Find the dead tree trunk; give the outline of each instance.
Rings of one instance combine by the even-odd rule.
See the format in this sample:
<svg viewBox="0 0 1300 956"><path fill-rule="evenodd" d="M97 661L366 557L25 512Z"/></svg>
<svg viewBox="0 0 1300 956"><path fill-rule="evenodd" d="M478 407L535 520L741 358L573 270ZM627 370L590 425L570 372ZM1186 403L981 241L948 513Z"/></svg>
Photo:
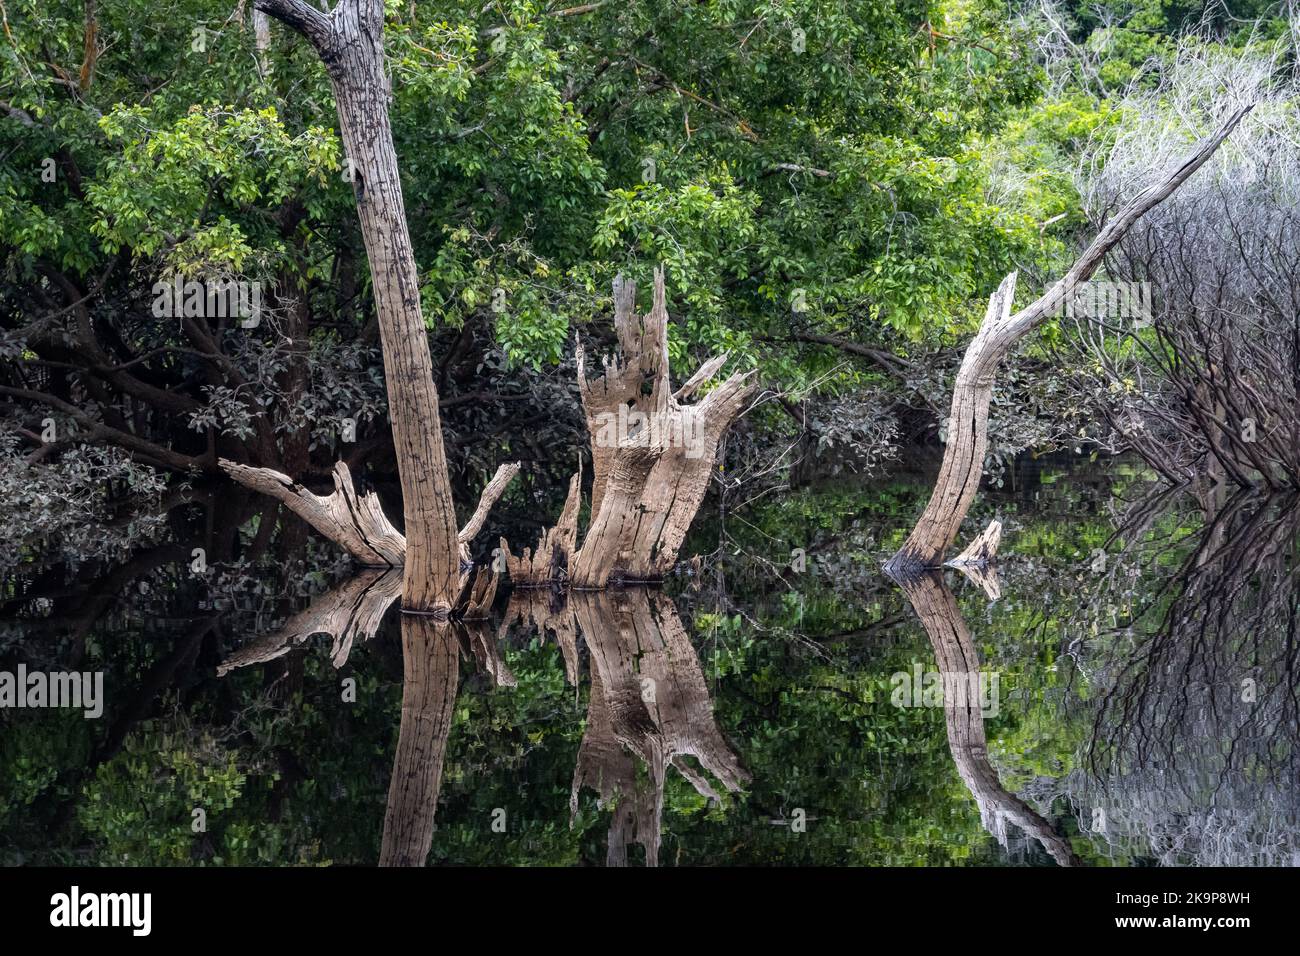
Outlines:
<svg viewBox="0 0 1300 956"><path fill-rule="evenodd" d="M369 260L383 354L389 409L402 488L407 542L402 604L409 609L432 610L451 607L460 589L456 520L444 450L437 394L420 301L418 277L409 234L388 109L390 94L383 51L383 0L342 0L327 14L301 0L256 0L255 6L291 27L310 41L326 67L335 97L348 174L353 183L363 239Z"/></svg>
<svg viewBox="0 0 1300 956"><path fill-rule="evenodd" d="M984 321L967 350L955 382L943 461L930 501L904 545L885 566L893 574L906 574L941 565L978 491L988 440L988 415L994 378L1000 365L1018 341L1073 299L1079 284L1086 281L1101 264L1105 256L1141 216L1168 197L1210 157L1250 109L1249 105L1235 113L1216 133L1204 140L1187 160L1137 195L1106 225L1062 279L1029 306L1014 315L1010 312L1017 274L1008 275L991 298Z"/></svg>
<svg viewBox="0 0 1300 956"><path fill-rule="evenodd" d="M635 312L635 284L619 278L614 283L614 325L623 355L605 358L602 375L588 380L583 349L578 347L579 385L591 444L593 476L591 520L581 547L575 550L580 476L575 476L560 523L543 535L535 550L507 560L514 584L527 586L567 581L579 589L602 589L613 581L628 583L660 580L673 568L682 543L707 490L716 463L721 437L753 391L749 373L734 373L696 404L681 404L717 373L727 360L726 353L709 359L674 393L669 378L666 299L662 269L656 269L653 308L643 317Z"/></svg>
<svg viewBox="0 0 1300 956"><path fill-rule="evenodd" d="M335 491L327 496L319 496L280 472L267 468L257 468L222 459L219 465L234 479L245 486L279 500L323 535L346 549L358 563L366 567L402 567L407 563L408 539L388 521L375 494L371 492L361 495L356 492L350 471L343 461L337 462L333 474ZM490 579L482 574L473 581L469 544L482 528L491 509L520 469L520 463L502 464L482 492L475 512L455 537L458 553L457 593L446 607L467 608L467 613L478 614L490 604L496 588L495 571Z"/></svg>

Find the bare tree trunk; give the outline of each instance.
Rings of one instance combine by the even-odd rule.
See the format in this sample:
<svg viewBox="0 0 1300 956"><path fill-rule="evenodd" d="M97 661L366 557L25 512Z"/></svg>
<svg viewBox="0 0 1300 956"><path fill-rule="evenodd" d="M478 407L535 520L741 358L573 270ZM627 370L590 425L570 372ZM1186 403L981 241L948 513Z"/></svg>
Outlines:
<svg viewBox="0 0 1300 956"><path fill-rule="evenodd" d="M930 501L904 545L886 564L892 574L906 574L941 565L977 493L987 449L989 405L994 378L1000 364L1022 338L1074 298L1078 284L1088 280L1107 254L1142 215L1165 200L1213 154L1251 107L1237 111L1184 162L1133 198L1101 231L1067 273L1047 293L1016 314L1010 314L1017 274L1008 275L991 298L984 322L969 346L955 382L943 461Z"/></svg>
<svg viewBox="0 0 1300 956"><path fill-rule="evenodd" d="M388 109L390 91L385 71L382 0L341 0L328 15L300 0L256 0L255 6L289 25L311 42L324 63L333 88L349 174L353 182L362 234L369 260L384 360L389 409L402 488L407 543L402 604L416 610L449 609L459 593L459 547L431 359L420 302L418 277L409 234Z"/></svg>
<svg viewBox="0 0 1300 956"><path fill-rule="evenodd" d="M721 370L728 357L725 353L709 359L674 393L669 380L666 297L662 268L656 270L653 309L643 317L635 312L635 284L620 277L614 283L615 329L623 355L604 359L602 375L588 380L584 352L578 347L578 380L591 443L593 474L591 521L581 547L574 551L579 494L576 477L560 523L543 535L536 550L507 560L514 584L536 585L566 581L579 588L600 590L612 582L657 582L673 569L682 543L706 492L717 461L720 439L753 391L749 373L734 373L696 404L681 404Z"/></svg>

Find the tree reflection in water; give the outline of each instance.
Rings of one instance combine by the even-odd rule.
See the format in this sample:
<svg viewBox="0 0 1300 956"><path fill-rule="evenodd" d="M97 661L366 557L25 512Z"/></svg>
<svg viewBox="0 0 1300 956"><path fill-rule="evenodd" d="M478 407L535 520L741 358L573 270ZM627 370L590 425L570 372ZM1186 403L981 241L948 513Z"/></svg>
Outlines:
<svg viewBox="0 0 1300 956"><path fill-rule="evenodd" d="M1162 576L1169 586L1148 601L1157 624L1146 633L1122 626L1098 633L1081 651L1098 693L1086 766L1055 783L1053 796L1066 796L1075 806L1082 826L1120 856L1152 857L1163 865L1300 865L1300 798L1294 785L1300 774L1300 514L1296 499L1242 494L1226 502L1201 502L1211 512L1175 574ZM1126 528L1121 535L1137 543L1139 536Z"/></svg>
<svg viewBox="0 0 1300 956"><path fill-rule="evenodd" d="M990 761L980 701L973 695L945 692L943 701L948 744L958 773L978 804L982 826L1005 848L1008 821L1036 840L1060 866L1075 866L1080 862L1067 840L1055 831L1051 824L1025 801L1005 789ZM900 575L897 581L907 596L931 641L939 673L960 679L980 673L980 662L968 627L952 593L939 570L910 575ZM996 593L996 570L982 567L975 581L989 593ZM944 686L953 686L950 677Z"/></svg>
<svg viewBox="0 0 1300 956"><path fill-rule="evenodd" d="M1060 722L1087 729L1072 770L1038 775L1012 793L992 765L980 703L970 698L944 701L946 740L956 771L978 805L982 825L1004 847L1014 826L1063 866L1099 859L1165 864L1296 864L1299 805L1294 785L1300 765L1300 565L1296 551L1300 525L1296 502L1243 497L1217 504L1201 532L1187 533L1201 521L1169 516L1169 501L1134 510L1115 537L1130 542L1088 588L1080 584L1077 616L1061 601L1062 664L1072 676ZM610 813L606 863L659 862L666 777L674 771L711 803L745 787L751 778L719 729L699 658L670 597L657 590L627 589L596 593L516 590L498 627L401 614L404 677L400 727L384 819L380 863L419 866L428 858L463 655L497 688L516 684L500 650L514 632L554 637L571 687L590 681L586 720L569 787L570 824L577 818L584 788ZM356 645L372 637L401 587L396 575L367 572L323 595L273 635L255 640L229 656L218 673L279 658L317 632L332 635L331 661L341 668ZM928 573L900 582L929 639L939 672L969 675L981 670L970 629L941 574ZM1047 808L1078 819L1078 841L1073 847ZM999 593L991 568L976 577L987 595ZM1013 602L1021 586L1010 563ZM1109 626L1118 601L1125 610Z"/></svg>
<svg viewBox="0 0 1300 956"><path fill-rule="evenodd" d="M558 596L549 591L516 590L500 627L501 635L516 621L556 638L570 683L579 681L579 639L588 647L590 690L586 727L573 777L570 812L576 815L580 790L587 786L598 793L598 807L614 807L608 835L607 864L627 866L629 845L640 844L646 865L658 865L666 772L671 766L710 802L721 800L708 775L729 791L738 791L750 778L719 731L697 654L670 598L658 590L632 588ZM459 678L459 657L471 654L496 687L515 684L485 621L445 621L426 615L402 613L403 689L400 727L384 823L380 864L396 866L423 866L431 848L435 813ZM400 590L400 574L361 574L320 597L282 629L239 650L222 664L218 673L279 657L317 632L333 636L331 658L336 667L342 667L355 638L369 639Z"/></svg>

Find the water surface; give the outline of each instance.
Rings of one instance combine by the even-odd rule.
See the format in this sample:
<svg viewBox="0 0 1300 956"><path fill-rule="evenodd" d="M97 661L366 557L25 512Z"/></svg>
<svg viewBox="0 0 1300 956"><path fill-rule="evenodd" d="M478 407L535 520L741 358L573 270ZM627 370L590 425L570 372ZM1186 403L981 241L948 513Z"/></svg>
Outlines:
<svg viewBox="0 0 1300 956"><path fill-rule="evenodd" d="M96 531L104 552L75 563L54 551L24 556L7 573L0 669L103 671L107 698L101 719L59 709L0 711L0 853L5 863L730 865L737 864L974 865L1296 864L1297 802L1297 519L1293 500L1158 495L1130 464L1078 461L1018 469L978 504L963 533L971 536L995 515L1005 522L1002 558L993 574L935 573L898 585L879 570L922 503L924 489L908 482L828 485L792 491L735 512L703 514L683 554L696 554L664 588L569 594L501 589L491 620L445 623L399 612L400 575L352 569L329 545L257 500L196 492L162 520Z"/></svg>

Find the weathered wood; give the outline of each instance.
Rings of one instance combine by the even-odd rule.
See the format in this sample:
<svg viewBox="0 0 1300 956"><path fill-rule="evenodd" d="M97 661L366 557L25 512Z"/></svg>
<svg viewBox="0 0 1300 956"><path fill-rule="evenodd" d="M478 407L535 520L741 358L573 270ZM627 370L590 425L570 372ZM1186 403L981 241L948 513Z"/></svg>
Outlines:
<svg viewBox="0 0 1300 956"><path fill-rule="evenodd" d="M647 866L657 866L666 769L672 765L699 794L715 804L721 799L713 784L684 757L692 757L727 790L735 793L751 779L719 731L698 657L670 599L660 591L633 589L569 595L580 632L590 651L590 693L587 725L575 769L570 800L571 813L576 814L579 790L585 786L597 790L599 806L615 803L607 853L610 865L626 865L626 846L635 841L644 847ZM646 768L644 775L637 772L638 762Z"/></svg>
<svg viewBox="0 0 1300 956"><path fill-rule="evenodd" d="M274 469L253 467L222 459L219 466L237 482L282 502L319 532L345 549L361 564L368 567L399 567L405 565L408 541L387 519L374 492L358 495L349 469L342 460L336 463L333 473L335 491L328 496L321 497ZM458 588L464 589L470 561L469 544L481 529L490 511L521 467L517 462L500 466L481 494L477 509L457 535L459 553Z"/></svg>
<svg viewBox="0 0 1300 956"><path fill-rule="evenodd" d="M407 547L406 538L393 527L384 514L377 497L372 491L362 496L356 493L350 471L344 461L337 462L332 474L336 491L326 497L319 496L280 472L267 468L257 468L222 459L219 466L237 482L280 501L320 533L341 546L361 564L368 567L399 567L404 564Z"/></svg>
<svg viewBox="0 0 1300 956"><path fill-rule="evenodd" d="M1001 596L999 580L996 567L996 552L1001 539L1002 523L995 518L979 536L970 543L957 558L946 562L946 566L956 568L966 577L982 589L990 601L997 601Z"/></svg>
<svg viewBox="0 0 1300 956"><path fill-rule="evenodd" d="M578 519L581 503L581 484L582 472L580 459L578 471L571 477L565 504L558 523L542 533L535 548L524 548L522 556L514 557L506 538L500 538L499 547L513 585L520 587L544 586L567 581L572 573L578 533Z"/></svg>
<svg viewBox="0 0 1300 956"><path fill-rule="evenodd" d="M492 478L482 491L475 512L458 533L458 541L461 547L462 562L469 561L468 545L482 528L488 515L511 481L518 473L521 466L519 462L500 465Z"/></svg>
<svg viewBox="0 0 1300 956"><path fill-rule="evenodd" d="M958 568L963 567L985 567L995 561L1002 531L1002 522L994 518L979 536L970 543L957 557L946 562L947 566Z"/></svg>
<svg viewBox="0 0 1300 956"><path fill-rule="evenodd" d="M496 593L500 576L492 567L480 567L469 570L466 575L473 575L472 584L463 603L461 620L481 620L490 617L491 609Z"/></svg>
<svg viewBox="0 0 1300 956"><path fill-rule="evenodd" d="M301 0L255 0L255 6L285 23L310 40L324 64L334 93L344 153L354 190L362 235L370 266L383 355L388 402L403 497L405 532L408 540L404 564L403 605L420 610L448 609L460 591L460 550L426 327L421 313L419 280L411 245L389 115L390 91L383 46L384 0L341 0L328 15Z"/></svg>
<svg viewBox="0 0 1300 956"><path fill-rule="evenodd" d="M579 387L591 443L593 470L591 521L581 546L575 552L577 501L573 485L560 523L520 559L508 558L512 581L527 586L565 581L580 589L601 589L614 582L630 583L658 581L671 571L683 541L705 495L716 464L721 437L753 392L752 373L734 373L695 404L681 405L722 369L728 355L710 357L675 393L670 386L667 346L668 317L663 269L655 270L653 308L642 317L635 310L635 285L620 276L614 283L614 325L622 354L603 358L603 374L588 379L585 353L579 343L577 354ZM565 557L564 568L553 558L558 550Z"/></svg>
<svg viewBox="0 0 1300 956"><path fill-rule="evenodd" d="M1138 194L1108 222L1063 277L1042 296L1013 316L1010 312L1017 274L1008 274L992 297L983 323L967 349L954 386L943 461L930 500L904 545L886 564L891 573L912 573L941 565L977 493L988 445L988 416L994 378L1001 363L1024 336L1062 308L1101 264L1104 258L1141 216L1164 200L1203 165L1250 110L1250 105L1234 113L1214 134L1201 142L1189 158Z"/></svg>

